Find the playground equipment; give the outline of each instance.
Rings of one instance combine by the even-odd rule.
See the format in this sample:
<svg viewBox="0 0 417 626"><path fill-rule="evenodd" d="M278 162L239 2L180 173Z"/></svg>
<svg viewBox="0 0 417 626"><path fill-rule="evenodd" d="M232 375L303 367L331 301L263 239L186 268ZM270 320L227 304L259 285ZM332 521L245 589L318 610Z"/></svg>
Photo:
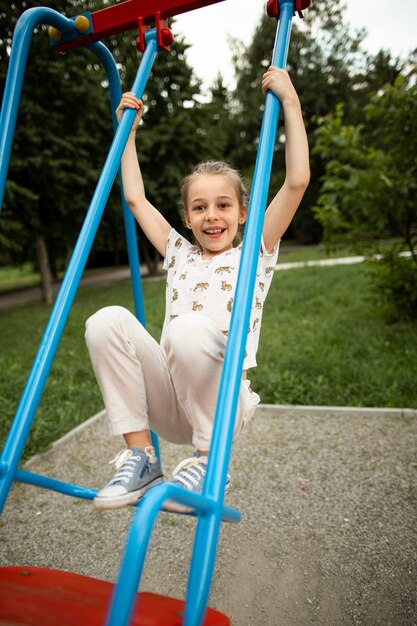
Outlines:
<svg viewBox="0 0 417 626"><path fill-rule="evenodd" d="M266 98L235 298L221 381L204 490L201 496L190 493L167 482L159 484L147 492L134 513L116 586L79 575L36 568L0 568L0 621L9 620L16 624L46 625L60 622L71 624L102 624L122 626L129 624L205 626L231 624L227 617L206 607L214 566L221 521L238 522L241 514L223 503L249 318L255 282L257 253L260 245L280 107L278 99L269 91ZM31 36L35 28L42 23L50 24L51 45L61 51L84 45L99 57L107 72L112 110L116 108L121 96L120 81L113 57L100 38L132 28L138 29L137 47L144 53L131 91L142 98L158 49L167 50L174 40L166 21L169 17L224 0L127 0L119 4L93 13L85 13L70 19L49 8L42 7L26 10L16 24L0 119L0 200L3 195L19 101ZM115 121L115 135L37 354L0 459L0 511L4 506L10 487L15 480L86 499L94 498L96 491L18 469L18 465L74 298L108 198L135 115L135 110L126 110L118 127ZM151 594L136 594L152 529L167 498L192 506L197 519L195 539L185 603ZM268 0L267 13L279 21L271 64L283 68L286 64L293 14L308 7L311 0ZM135 225L134 219L123 199L125 225L136 315L145 324ZM63 622L63 607L69 606L69 598L73 598L68 622ZM153 442L159 454L157 438L153 434Z"/></svg>

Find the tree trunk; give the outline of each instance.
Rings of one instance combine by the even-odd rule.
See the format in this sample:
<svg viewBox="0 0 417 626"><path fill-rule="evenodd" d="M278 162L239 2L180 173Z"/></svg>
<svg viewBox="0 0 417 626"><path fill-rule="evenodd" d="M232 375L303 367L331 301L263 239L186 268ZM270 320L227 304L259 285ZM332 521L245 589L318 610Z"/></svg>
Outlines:
<svg viewBox="0 0 417 626"><path fill-rule="evenodd" d="M42 301L47 305L51 305L53 301L52 277L49 262L48 252L44 236L38 232L35 234L35 241L37 260L39 270L41 278Z"/></svg>
<svg viewBox="0 0 417 626"><path fill-rule="evenodd" d="M145 262L147 266L149 275L152 276L158 276L158 268L159 256L157 252L152 256L146 244L141 249Z"/></svg>

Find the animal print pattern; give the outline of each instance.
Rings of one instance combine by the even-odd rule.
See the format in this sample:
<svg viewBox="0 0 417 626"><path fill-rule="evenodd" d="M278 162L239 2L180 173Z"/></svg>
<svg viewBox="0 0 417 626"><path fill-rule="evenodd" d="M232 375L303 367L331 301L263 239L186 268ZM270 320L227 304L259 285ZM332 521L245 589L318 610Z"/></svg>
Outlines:
<svg viewBox="0 0 417 626"><path fill-rule="evenodd" d="M198 291L196 290L203 291L204 291L208 289L209 287L209 283L207 282L199 282L201 283L197 283L194 288L193 291Z"/></svg>
<svg viewBox="0 0 417 626"><path fill-rule="evenodd" d="M172 230L168 238L167 253L164 266L168 270L167 291L167 311L164 324L163 335L169 322L177 316L191 313L205 315L217 326L224 336L228 336L231 314L233 310L238 269L240 261L241 245L209 260L203 259L200 250ZM248 330L247 349L244 365L245 370L256 365L256 354L259 338L263 306L272 278L278 251L273 254L265 253L259 256L252 308Z"/></svg>
<svg viewBox="0 0 417 626"><path fill-rule="evenodd" d="M215 271L216 274L222 274L226 273L230 274L235 268L233 267L227 266L224 266L217 268Z"/></svg>

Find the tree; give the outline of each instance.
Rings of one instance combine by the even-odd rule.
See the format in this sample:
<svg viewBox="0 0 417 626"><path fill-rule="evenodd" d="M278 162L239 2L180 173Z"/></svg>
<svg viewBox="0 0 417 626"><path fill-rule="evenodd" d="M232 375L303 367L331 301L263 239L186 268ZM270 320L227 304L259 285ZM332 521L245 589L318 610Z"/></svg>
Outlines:
<svg viewBox="0 0 417 626"><path fill-rule="evenodd" d="M374 58L365 52L361 46L364 36L363 32L351 33L344 19L345 6L342 0L315 0L305 12L303 20L294 18L287 67L291 78L300 96L310 147L314 145L317 120L334 110L338 103L343 102L346 120L357 123L362 119L364 103L370 91L384 85L388 76L395 77L399 63L383 52ZM232 158L247 175L251 175L260 127L264 99L260 89L261 76L270 64L276 29L276 21L264 15L256 30L252 41L248 47L237 46L234 56L237 86L234 96L236 108L236 136L239 140L232 152ZM316 203L320 187L320 178L324 170L324 165L318 153L311 156L311 182L289 231L289 236L306 243L320 240L322 235L321 229L310 208ZM284 157L282 148L283 128L280 123L274 170L271 181L272 192L278 188L284 177Z"/></svg>
<svg viewBox="0 0 417 626"><path fill-rule="evenodd" d="M51 274L56 276L65 266L80 228L113 135L104 72L93 54L82 48L60 56L51 49L44 28L40 28L32 40L6 190L3 215L0 221L0 239L9 243L2 260L10 263L36 258L42 277L44 301L51 301ZM178 37L170 54L159 53L144 99L148 107L148 112L138 139L144 177L151 201L164 210L175 227L182 228L177 202L180 179L202 155L209 144L207 133L202 132L203 108L198 101L200 86L185 58L186 43ZM10 5L0 0L0 88L4 89L4 84L12 34L17 19L24 10L33 6L47 5L70 16L85 10L103 8L100 0L67 0L36 2L21 0ZM112 192L101 223L89 262L97 265L111 250L114 262L123 258L126 250L120 200L117 185ZM139 63L139 55L135 47L136 34L131 32L111 37L105 42L113 53L119 68L125 90L130 88ZM150 267L154 272L158 260L144 241L142 249Z"/></svg>
<svg viewBox="0 0 417 626"><path fill-rule="evenodd" d="M205 153L202 158L206 159L223 160L231 153L234 146L234 139L233 134L234 130L231 95L224 83L221 75L219 74L210 89L209 99L202 108L202 131L206 138Z"/></svg>
<svg viewBox="0 0 417 626"><path fill-rule="evenodd" d="M26 72L9 171L9 181L5 190L4 213L0 225L4 237L12 232L18 237L8 249L9 260L36 259L42 282L43 300L49 304L52 300L51 277L67 259L85 212L85 199L90 194L97 170L100 147L110 140L111 124L104 121L102 98L96 97L104 76L97 71L97 64L91 63L91 53L83 50L62 56L55 53L51 48L43 26L33 36ZM20 14L26 9L40 4L26 1L15 2L11 5L1 0L0 5L0 54L1 66L0 87L4 90L6 71L13 29ZM77 14L81 2L48 2L54 9L73 8Z"/></svg>
<svg viewBox="0 0 417 626"><path fill-rule="evenodd" d="M323 118L316 133L317 142L315 150L326 163L325 173L322 179L322 186L315 212L322 225L328 242L341 240L350 242L357 250L364 250L372 256L376 253L382 254L382 258L374 267L379 292L402 312L415 316L417 309L417 214L415 204L417 184L417 85L398 75L394 82L371 96L365 110L367 125L345 125L343 106L337 107L335 114ZM394 236L399 242L399 248L407 250L411 257L411 261L398 257L398 243L388 248L381 248L381 239Z"/></svg>

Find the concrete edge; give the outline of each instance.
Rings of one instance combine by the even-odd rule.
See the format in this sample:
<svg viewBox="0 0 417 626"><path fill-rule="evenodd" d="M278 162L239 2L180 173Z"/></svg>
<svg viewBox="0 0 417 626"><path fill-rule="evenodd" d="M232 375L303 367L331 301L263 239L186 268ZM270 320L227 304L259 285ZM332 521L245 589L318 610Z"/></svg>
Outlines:
<svg viewBox="0 0 417 626"><path fill-rule="evenodd" d="M275 416L293 416L298 414L309 415L332 415L342 417L346 415L352 416L363 417L380 416L384 417L403 418L413 419L417 418L417 409L409 408L386 408L364 407L351 407L308 405L290 405L260 404L256 410L261 414L271 414ZM93 424L101 418L105 416L106 412L105 408L82 423L51 444L47 450L32 457L25 463L25 468L29 468L32 463L39 459L44 457L51 449L55 449L65 444L75 436L86 428Z"/></svg>
<svg viewBox="0 0 417 626"><path fill-rule="evenodd" d="M271 413L275 415L286 415L303 414L318 415L329 414L341 416L345 415L363 417L379 416L388 417L417 418L417 409L409 408L356 407L349 407L317 405L288 405L260 404L257 410L263 413Z"/></svg>

